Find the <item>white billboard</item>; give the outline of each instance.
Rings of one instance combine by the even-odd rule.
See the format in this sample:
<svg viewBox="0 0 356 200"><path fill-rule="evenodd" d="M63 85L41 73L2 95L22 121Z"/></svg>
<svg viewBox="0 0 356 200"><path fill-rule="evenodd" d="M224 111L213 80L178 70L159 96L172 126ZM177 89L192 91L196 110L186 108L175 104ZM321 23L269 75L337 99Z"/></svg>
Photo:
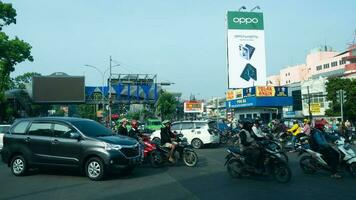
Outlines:
<svg viewBox="0 0 356 200"><path fill-rule="evenodd" d="M266 71L265 48L263 17L263 13L251 12L243 12L229 11L227 14L227 54L228 70L228 88L241 88L250 87L258 85L266 85Z"/></svg>

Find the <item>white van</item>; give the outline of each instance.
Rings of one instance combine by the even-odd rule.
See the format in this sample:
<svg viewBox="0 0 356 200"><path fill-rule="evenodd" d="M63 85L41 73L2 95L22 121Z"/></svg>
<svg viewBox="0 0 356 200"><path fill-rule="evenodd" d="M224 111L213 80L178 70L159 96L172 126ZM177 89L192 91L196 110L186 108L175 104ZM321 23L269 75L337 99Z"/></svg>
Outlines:
<svg viewBox="0 0 356 200"><path fill-rule="evenodd" d="M192 145L195 148L200 148L204 146L202 145L209 144L218 144L220 141L220 137L219 133L210 129L207 121L181 121L177 122L173 122L171 127L172 131L183 134L185 138L187 138L188 143ZM160 130L158 130L154 132L150 135L152 141L160 141Z"/></svg>

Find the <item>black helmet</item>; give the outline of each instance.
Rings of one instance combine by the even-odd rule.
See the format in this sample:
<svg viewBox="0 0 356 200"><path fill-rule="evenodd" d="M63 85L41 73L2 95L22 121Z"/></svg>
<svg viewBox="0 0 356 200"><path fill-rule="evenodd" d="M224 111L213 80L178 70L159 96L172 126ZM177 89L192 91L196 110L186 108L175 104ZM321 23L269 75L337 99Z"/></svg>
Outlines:
<svg viewBox="0 0 356 200"><path fill-rule="evenodd" d="M243 120L242 123L242 128L248 131L252 131L253 123L251 120Z"/></svg>

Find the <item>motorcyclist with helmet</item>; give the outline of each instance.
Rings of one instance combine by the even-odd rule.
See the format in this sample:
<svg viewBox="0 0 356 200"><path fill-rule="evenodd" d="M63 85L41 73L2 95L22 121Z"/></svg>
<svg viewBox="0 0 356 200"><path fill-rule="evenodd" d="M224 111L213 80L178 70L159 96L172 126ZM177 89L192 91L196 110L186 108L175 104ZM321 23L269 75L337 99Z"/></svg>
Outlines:
<svg viewBox="0 0 356 200"><path fill-rule="evenodd" d="M240 149L244 155L245 155L247 164L251 165L257 169L259 169L259 162L261 153L252 133L252 129L253 123L248 120L239 120L238 122L241 129L239 133L239 145Z"/></svg>
<svg viewBox="0 0 356 200"><path fill-rule="evenodd" d="M316 120L315 123L314 129L312 129L309 144L310 142L310 148L314 151L321 153L325 159L325 160L328 164L330 168L331 174L332 172L331 178L343 178L337 173L337 169L339 161L339 153L331 147L331 145L327 142L326 137L331 137L326 135L325 132L325 126L327 122L324 120ZM334 140L338 138L332 138Z"/></svg>
<svg viewBox="0 0 356 200"><path fill-rule="evenodd" d="M266 133L263 132L261 128L260 121L259 119L255 119L252 127L252 132L254 139L258 141L262 140L266 138Z"/></svg>
<svg viewBox="0 0 356 200"><path fill-rule="evenodd" d="M137 120L133 119L132 121L131 119L131 128L128 133L128 136L137 140L139 140L139 139L142 135L139 130L138 128L139 124Z"/></svg>
<svg viewBox="0 0 356 200"><path fill-rule="evenodd" d="M175 138L175 134L171 131L171 122L168 120L166 120L161 123L164 125L163 129L162 127L160 132L161 140L161 144L162 146L170 149L169 157L169 161L172 162L174 162L174 160L173 156L176 145L176 142L174 142Z"/></svg>
<svg viewBox="0 0 356 200"><path fill-rule="evenodd" d="M293 147L294 147L297 140L297 136L302 132L301 126L300 128L298 121L296 120L293 121L293 126L289 129L288 130L289 133L292 133L293 137L292 136L292 141Z"/></svg>

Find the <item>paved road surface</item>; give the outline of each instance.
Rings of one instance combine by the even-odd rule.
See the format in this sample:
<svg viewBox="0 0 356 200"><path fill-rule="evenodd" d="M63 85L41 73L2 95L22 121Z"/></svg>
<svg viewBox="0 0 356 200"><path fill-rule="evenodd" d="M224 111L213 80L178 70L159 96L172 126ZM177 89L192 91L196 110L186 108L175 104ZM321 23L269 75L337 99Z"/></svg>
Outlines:
<svg viewBox="0 0 356 200"><path fill-rule="evenodd" d="M314 175L304 175L299 168L298 163L298 158L294 155L290 155L290 164L292 169L293 175L292 181L287 184L280 184L266 178L232 179L229 177L224 167L225 148L208 148L197 151L200 161L197 167L193 168L189 168L184 166L174 166L155 169L145 166L138 168L131 176L115 176L108 180L100 182L94 182L71 171L43 171L24 177L16 177L12 175L9 168L5 164L0 163L0 199L31 199L35 200L48 199L54 200L55 199L67 200L72 199L125 199L156 199L245 199L271 199L275 200L282 199L324 199L356 199L356 179L351 178L349 174L345 173L343 179L337 180L331 179L326 172L320 172Z"/></svg>

